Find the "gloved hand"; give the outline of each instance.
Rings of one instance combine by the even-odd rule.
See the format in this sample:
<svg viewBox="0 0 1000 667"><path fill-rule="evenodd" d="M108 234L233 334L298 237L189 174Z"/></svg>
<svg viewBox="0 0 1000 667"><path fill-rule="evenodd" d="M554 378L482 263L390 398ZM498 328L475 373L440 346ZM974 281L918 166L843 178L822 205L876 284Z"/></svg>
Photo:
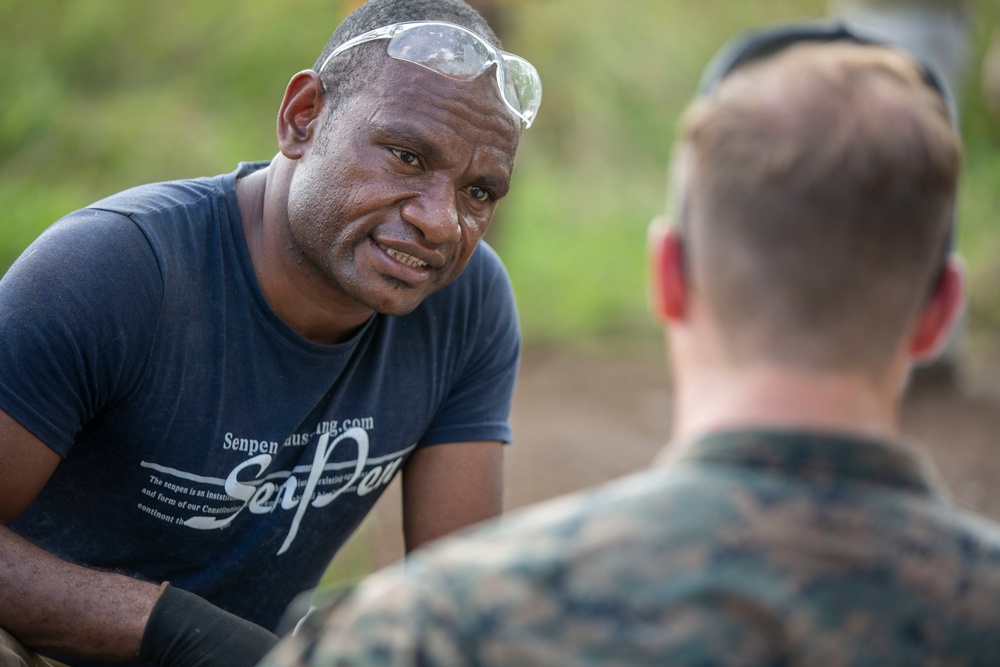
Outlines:
<svg viewBox="0 0 1000 667"><path fill-rule="evenodd" d="M278 641L278 636L253 623L240 618L212 604L199 596L166 584L152 611L142 638L139 656L143 664L154 664L160 667L253 667Z"/></svg>

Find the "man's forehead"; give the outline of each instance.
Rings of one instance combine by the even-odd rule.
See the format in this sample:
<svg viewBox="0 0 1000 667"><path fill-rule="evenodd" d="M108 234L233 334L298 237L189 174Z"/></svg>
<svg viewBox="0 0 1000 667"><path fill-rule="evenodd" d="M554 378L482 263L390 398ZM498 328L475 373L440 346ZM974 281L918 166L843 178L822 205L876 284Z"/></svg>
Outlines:
<svg viewBox="0 0 1000 667"><path fill-rule="evenodd" d="M376 125L405 132L426 142L456 138L463 139L478 146L483 150L509 155L511 162L517 147L521 130L519 121L507 108L500 96L492 69L470 81L454 80L413 64L389 59L381 73L370 89L378 102L371 110L371 122Z"/></svg>

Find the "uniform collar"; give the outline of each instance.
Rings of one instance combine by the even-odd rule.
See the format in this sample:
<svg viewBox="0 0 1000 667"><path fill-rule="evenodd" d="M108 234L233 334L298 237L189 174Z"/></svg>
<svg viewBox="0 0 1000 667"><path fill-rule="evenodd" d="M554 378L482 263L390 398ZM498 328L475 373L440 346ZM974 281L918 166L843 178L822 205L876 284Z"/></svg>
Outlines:
<svg viewBox="0 0 1000 667"><path fill-rule="evenodd" d="M818 483L838 480L842 482L851 481L889 487L948 500L948 495L937 471L927 455L915 444L904 440L890 441L863 437L859 435L786 430L736 430L712 434L693 441L672 444L664 460L666 464L702 463L768 470Z"/></svg>

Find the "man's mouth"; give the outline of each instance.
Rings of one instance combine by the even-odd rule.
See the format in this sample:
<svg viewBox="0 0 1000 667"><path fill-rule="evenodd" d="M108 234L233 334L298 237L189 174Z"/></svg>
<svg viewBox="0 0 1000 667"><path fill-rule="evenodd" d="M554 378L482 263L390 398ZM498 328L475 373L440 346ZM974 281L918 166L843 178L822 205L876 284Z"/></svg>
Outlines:
<svg viewBox="0 0 1000 667"><path fill-rule="evenodd" d="M410 267L417 268L424 268L429 266L425 261L403 252L392 249L376 241L376 245L392 258Z"/></svg>

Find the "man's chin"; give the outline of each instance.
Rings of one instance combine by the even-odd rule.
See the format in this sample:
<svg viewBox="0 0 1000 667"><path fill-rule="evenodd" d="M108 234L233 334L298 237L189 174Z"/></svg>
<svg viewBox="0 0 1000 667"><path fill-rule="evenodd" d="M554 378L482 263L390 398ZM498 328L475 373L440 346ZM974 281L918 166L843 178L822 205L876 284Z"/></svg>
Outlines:
<svg viewBox="0 0 1000 667"><path fill-rule="evenodd" d="M419 303L406 306L387 306L383 308L377 308L376 311L383 315L401 317L409 314L415 310Z"/></svg>
<svg viewBox="0 0 1000 667"><path fill-rule="evenodd" d="M394 316L404 316L409 314L415 310L432 292L418 292L409 287L405 289L399 289L397 293L386 298L377 300L368 304L372 309L380 314Z"/></svg>
<svg viewBox="0 0 1000 667"><path fill-rule="evenodd" d="M412 312L426 299L439 290L443 286L432 281L416 285L410 284L389 276L381 275L377 289L359 290L353 295L356 300L374 311L385 315L398 316L403 316Z"/></svg>

